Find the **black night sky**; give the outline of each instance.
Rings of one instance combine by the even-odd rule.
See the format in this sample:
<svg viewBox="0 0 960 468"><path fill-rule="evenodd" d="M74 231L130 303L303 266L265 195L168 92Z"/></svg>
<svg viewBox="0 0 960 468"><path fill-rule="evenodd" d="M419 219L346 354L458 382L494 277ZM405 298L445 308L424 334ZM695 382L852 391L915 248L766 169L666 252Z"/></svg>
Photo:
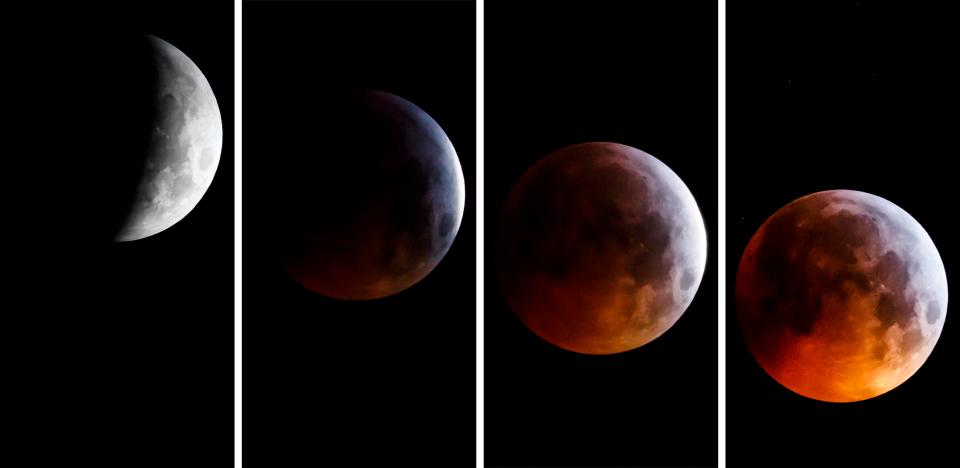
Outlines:
<svg viewBox="0 0 960 468"><path fill-rule="evenodd" d="M247 461L256 466L344 465L349 466L472 466L475 452L475 277L475 3L469 2L249 2L244 5L244 181L244 288L246 399L245 428ZM275 262L277 226L266 222L278 210L290 211L276 195L292 180L309 181L309 173L287 178L292 167L309 167L320 172L331 167L322 163L334 147L324 143L344 136L322 122L331 117L319 97L358 88L378 89L403 97L420 107L443 128L457 151L467 187L463 221L448 253L425 279L396 295L370 301L348 301L326 298L299 285ZM316 182L330 184L315 191L334 197L351 189L349 178L317 173ZM325 216L324 212L311 212L307 200L291 200L307 216ZM298 190L308 195L311 191L307 184Z"/></svg>
<svg viewBox="0 0 960 468"><path fill-rule="evenodd" d="M943 212L945 191L956 178L947 167L956 121L951 115L959 97L949 60L958 38L950 12L905 3L885 5L864 0L828 3L792 2L728 2L727 83L727 205L728 227L727 264L727 440L729 466L931 466L943 463L943 451L953 442L950 432L935 428L930 421L955 419L959 411L948 381L957 347L951 343L956 331L949 312L943 332L930 358L911 379L884 395L854 404L829 404L807 399L784 389L758 366L744 344L734 315L733 290L739 258L755 230L780 207L801 196L821 190L844 188L869 192L892 201L911 214L929 232L945 263L949 282L956 253L950 243L957 235L954 224Z"/></svg>
<svg viewBox="0 0 960 468"><path fill-rule="evenodd" d="M485 462L490 466L709 466L717 465L717 389L716 224L717 93L716 10L712 5L692 6L669 2L491 3L486 3L485 216ZM690 188L704 216L708 237L707 269L692 305L672 328L648 345L625 353L605 356L582 355L560 349L540 339L515 316L505 302L496 275L496 229L502 203L513 184L531 164L559 148L587 141L613 141L639 148L667 163Z"/></svg>

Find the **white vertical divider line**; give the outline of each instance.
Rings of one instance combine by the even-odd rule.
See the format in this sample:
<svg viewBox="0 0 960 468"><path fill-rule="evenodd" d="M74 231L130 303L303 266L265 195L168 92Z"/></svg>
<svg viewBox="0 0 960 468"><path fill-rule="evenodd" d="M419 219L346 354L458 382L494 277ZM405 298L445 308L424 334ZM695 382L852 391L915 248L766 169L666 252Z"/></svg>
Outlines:
<svg viewBox="0 0 960 468"><path fill-rule="evenodd" d="M726 248L727 243L726 232L725 166L726 158L726 52L726 9L725 0L718 0L718 69L718 105L717 109L718 125L717 131L718 153L717 167L718 171L718 246L717 250L718 286L718 386L717 390L718 400L718 467L726 467L726 420L725 395L726 383L725 363L726 313Z"/></svg>
<svg viewBox="0 0 960 468"><path fill-rule="evenodd" d="M476 42L475 46L476 60L476 171L475 183L476 211L476 353L475 359L476 371L476 458L478 468L484 468L484 194L484 47L484 0L476 0Z"/></svg>
<svg viewBox="0 0 960 468"><path fill-rule="evenodd" d="M234 0L234 162L234 458L234 466L238 468L242 467L242 300L242 228L242 156L242 43L242 1Z"/></svg>

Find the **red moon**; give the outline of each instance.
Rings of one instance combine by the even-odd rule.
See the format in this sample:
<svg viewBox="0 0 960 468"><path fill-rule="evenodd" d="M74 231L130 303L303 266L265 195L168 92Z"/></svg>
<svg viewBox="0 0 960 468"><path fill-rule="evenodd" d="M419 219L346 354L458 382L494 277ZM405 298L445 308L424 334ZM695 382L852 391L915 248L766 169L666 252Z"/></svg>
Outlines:
<svg viewBox="0 0 960 468"><path fill-rule="evenodd" d="M692 194L678 176L658 159L638 149L614 143L585 143L564 148L539 161L520 178L506 200L501 217L498 247L499 278L506 300L517 315L533 332L552 344L571 351L588 354L611 354L632 350L657 338L677 321L694 298L706 265L706 234L702 218Z"/></svg>
<svg viewBox="0 0 960 468"><path fill-rule="evenodd" d="M856 402L884 394L910 378L929 357L940 335L947 311L947 283L943 263L929 235L909 214L891 202L868 193L846 190L834 190L815 193L791 202L768 218L752 238L740 261L735 290L738 321L748 347L762 368L782 385L803 396L827 402Z"/></svg>

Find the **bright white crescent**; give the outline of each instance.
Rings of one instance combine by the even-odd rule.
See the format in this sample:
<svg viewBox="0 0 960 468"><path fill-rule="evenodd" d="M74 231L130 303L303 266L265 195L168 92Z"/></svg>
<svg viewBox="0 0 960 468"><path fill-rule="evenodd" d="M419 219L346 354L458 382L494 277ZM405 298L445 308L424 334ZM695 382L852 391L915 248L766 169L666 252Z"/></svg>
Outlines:
<svg viewBox="0 0 960 468"><path fill-rule="evenodd" d="M151 236L169 228L184 218L198 203L210 186L219 163L223 139L222 122L216 98L210 85L196 64L176 47L156 37L147 36L154 52L153 61L158 74L157 89L153 100L157 111L142 175L132 207L116 238L117 241L132 241Z"/></svg>

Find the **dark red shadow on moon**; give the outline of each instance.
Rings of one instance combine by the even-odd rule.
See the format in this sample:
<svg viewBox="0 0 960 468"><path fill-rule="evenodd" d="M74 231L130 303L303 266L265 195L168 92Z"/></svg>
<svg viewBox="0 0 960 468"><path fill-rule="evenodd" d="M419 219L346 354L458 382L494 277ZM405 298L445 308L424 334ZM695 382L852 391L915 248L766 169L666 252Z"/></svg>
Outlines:
<svg viewBox="0 0 960 468"><path fill-rule="evenodd" d="M279 142L278 151L295 152L299 157L288 158L289 164L265 175L283 181L274 195L277 256L282 266L300 285L324 295L342 299L374 299L397 293L411 286L430 273L451 246L463 215L464 184L459 162L451 144L442 130L425 112L409 102L387 93L361 90L304 97L315 109L310 118L291 123L288 142Z"/></svg>

